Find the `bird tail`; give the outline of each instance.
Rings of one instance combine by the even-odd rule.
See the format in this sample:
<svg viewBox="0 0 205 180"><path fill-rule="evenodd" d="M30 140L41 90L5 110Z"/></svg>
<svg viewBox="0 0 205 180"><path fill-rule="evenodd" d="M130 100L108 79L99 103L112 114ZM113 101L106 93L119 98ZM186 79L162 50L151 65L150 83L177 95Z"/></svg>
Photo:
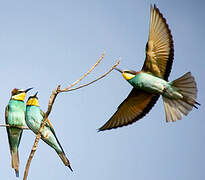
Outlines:
<svg viewBox="0 0 205 180"><path fill-rule="evenodd" d="M182 117L182 115L187 115L192 109L194 106L197 110L199 108L195 105L201 105L196 101L197 95L197 86L194 78L191 74L190 71L179 78L171 82L172 86L178 89L178 92L184 97L181 99L170 99L163 96L163 100L165 109L166 117L166 122L175 122L176 120L180 120Z"/></svg>
<svg viewBox="0 0 205 180"><path fill-rule="evenodd" d="M65 166L68 166L71 171L73 171L70 165L70 163L66 156L63 152L58 153L59 156L63 162Z"/></svg>
<svg viewBox="0 0 205 180"><path fill-rule="evenodd" d="M16 177L19 177L19 158L18 151L16 152L11 151L11 155L12 159L11 162L12 168L14 168L16 175Z"/></svg>

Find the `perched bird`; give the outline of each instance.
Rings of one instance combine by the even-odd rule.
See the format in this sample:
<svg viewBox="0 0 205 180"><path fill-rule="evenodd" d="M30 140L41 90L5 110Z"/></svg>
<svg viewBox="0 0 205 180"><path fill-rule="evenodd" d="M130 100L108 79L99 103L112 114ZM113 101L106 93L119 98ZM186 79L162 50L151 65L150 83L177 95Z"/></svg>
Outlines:
<svg viewBox="0 0 205 180"><path fill-rule="evenodd" d="M172 66L174 54L173 40L172 37L171 32L167 24L165 19L156 6L151 6L150 27L148 41L146 45L146 58L143 66L141 71L137 72L132 70L121 70L116 68L122 75L124 79L128 81L133 87L132 91L130 93L126 99L122 102L115 113L99 130L100 131L106 130L119 127L125 126L134 122L140 119L146 115L152 108L158 99L161 94L163 99L165 109L166 117L166 122L171 122L182 119L182 115L187 115L191 111L193 107L197 108L196 104L197 105L201 105L196 101L197 95L197 88L196 83L193 77L190 72L187 73L181 77L171 82L168 82L168 77L170 73Z"/></svg>
<svg viewBox="0 0 205 180"><path fill-rule="evenodd" d="M27 102L26 109L26 123L29 128L36 134L39 132L40 127L45 115L43 111L40 108L38 101L37 92L34 96L30 96ZM55 150L61 159L63 161L64 165L69 167L71 171L73 171L70 165L70 163L66 156L60 143L59 140L58 140L52 125L48 119L47 122L43 129L41 133L41 139Z"/></svg>
<svg viewBox="0 0 205 180"><path fill-rule="evenodd" d="M16 126L24 126L25 124L25 105L24 100L27 92L33 88L30 88L26 90L16 89L16 88L12 90L11 94L11 98L7 106L6 107L5 114L5 118L6 124L10 125L10 127L6 127L7 131L10 149L12 159L11 162L12 168L14 168L16 175L16 177L19 177L19 160L18 149L20 142L23 130L19 128L15 127Z"/></svg>

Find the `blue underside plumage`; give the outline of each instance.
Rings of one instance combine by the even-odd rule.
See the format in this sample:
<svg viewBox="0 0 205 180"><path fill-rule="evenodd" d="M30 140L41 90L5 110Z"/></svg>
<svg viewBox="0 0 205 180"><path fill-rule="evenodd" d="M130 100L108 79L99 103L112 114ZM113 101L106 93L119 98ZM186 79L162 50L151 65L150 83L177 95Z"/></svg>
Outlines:
<svg viewBox="0 0 205 180"><path fill-rule="evenodd" d="M14 100L10 100L8 105L6 121L7 121L6 123L10 125L17 126L24 126L25 124L25 105L23 101ZM22 133L22 129L12 127L7 129L9 138L9 142L11 147L10 147L15 154L17 152L21 137Z"/></svg>
<svg viewBox="0 0 205 180"><path fill-rule="evenodd" d="M24 126L25 124L25 105L23 101L14 100L10 100L8 105L8 109L7 122L9 125Z"/></svg>
<svg viewBox="0 0 205 180"><path fill-rule="evenodd" d="M136 75L136 76L128 81L132 86L138 89L144 90L145 91L149 93L153 93L160 94L164 96L172 99L173 98L182 98L182 97L178 91L178 89L172 86L172 82L168 82L163 79L157 77L147 73L141 72L137 74Z"/></svg>
<svg viewBox="0 0 205 180"><path fill-rule="evenodd" d="M25 124L25 106L24 101L15 100L11 99L9 102L8 106L6 108L6 123L12 126L24 126ZM19 175L19 163L18 148L20 143L23 130L18 128L12 127L7 127L7 130L10 148L11 155L12 159L11 163L13 168L15 169L16 177L20 176Z"/></svg>

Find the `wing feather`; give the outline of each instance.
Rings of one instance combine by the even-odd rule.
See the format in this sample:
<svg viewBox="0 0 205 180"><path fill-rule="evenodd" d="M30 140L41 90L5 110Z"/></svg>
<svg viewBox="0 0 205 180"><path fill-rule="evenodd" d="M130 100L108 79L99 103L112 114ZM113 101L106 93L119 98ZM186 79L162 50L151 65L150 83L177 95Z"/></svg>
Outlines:
<svg viewBox="0 0 205 180"><path fill-rule="evenodd" d="M166 22L166 20L160 12L158 8L154 5L154 7L151 6L150 26L149 37L146 47L146 58L143 66L142 71L153 74L154 75L163 79L168 80L168 77L171 71L174 55L174 50L173 41L172 37L171 32Z"/></svg>
<svg viewBox="0 0 205 180"><path fill-rule="evenodd" d="M60 143L57 137L53 127L49 119L47 119L46 127L48 127L52 132L56 139L56 140L58 143L63 153L65 154L63 148ZM40 111L42 116L45 117L45 113L41 110ZM45 142L47 143L46 140Z"/></svg>
<svg viewBox="0 0 205 180"><path fill-rule="evenodd" d="M8 113L9 107L7 104L5 111L5 121L7 125L8 123ZM6 127L8 138L9 142L10 152L12 150L11 147L11 143L10 136L9 127Z"/></svg>
<svg viewBox="0 0 205 180"><path fill-rule="evenodd" d="M133 89L125 100L119 105L118 109L112 117L100 128L99 127L99 131L101 131L116 128L128 125L133 123L145 116L152 108L158 99L159 97L159 95L152 94L142 91L138 89L133 88Z"/></svg>

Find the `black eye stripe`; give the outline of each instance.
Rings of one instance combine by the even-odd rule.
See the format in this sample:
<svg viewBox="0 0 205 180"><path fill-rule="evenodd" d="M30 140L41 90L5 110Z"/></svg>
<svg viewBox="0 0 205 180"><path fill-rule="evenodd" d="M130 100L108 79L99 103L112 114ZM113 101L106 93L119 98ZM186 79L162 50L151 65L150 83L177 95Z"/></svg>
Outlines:
<svg viewBox="0 0 205 180"><path fill-rule="evenodd" d="M36 98L38 101L38 97L31 96L27 99L29 100L33 98Z"/></svg>
<svg viewBox="0 0 205 180"><path fill-rule="evenodd" d="M128 73L131 74L136 75L136 71L130 70L125 70L124 73Z"/></svg>
<svg viewBox="0 0 205 180"><path fill-rule="evenodd" d="M23 93L22 91L18 91L13 95L17 95Z"/></svg>

